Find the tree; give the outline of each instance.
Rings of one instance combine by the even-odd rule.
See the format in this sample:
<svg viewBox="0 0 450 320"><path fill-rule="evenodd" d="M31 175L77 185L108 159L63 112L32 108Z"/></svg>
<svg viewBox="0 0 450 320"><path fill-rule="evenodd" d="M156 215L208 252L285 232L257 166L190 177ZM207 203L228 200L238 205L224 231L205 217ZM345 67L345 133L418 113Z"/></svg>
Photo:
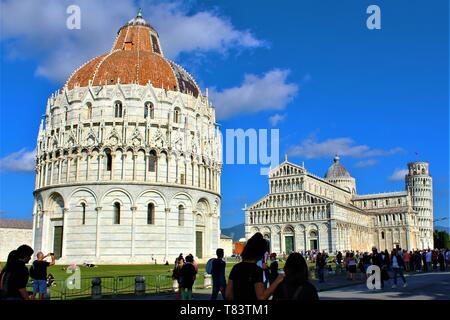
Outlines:
<svg viewBox="0 0 450 320"><path fill-rule="evenodd" d="M433 237L434 243L434 247L440 249L445 248L449 248L450 246L450 237L448 233L444 231L442 231L434 230Z"/></svg>

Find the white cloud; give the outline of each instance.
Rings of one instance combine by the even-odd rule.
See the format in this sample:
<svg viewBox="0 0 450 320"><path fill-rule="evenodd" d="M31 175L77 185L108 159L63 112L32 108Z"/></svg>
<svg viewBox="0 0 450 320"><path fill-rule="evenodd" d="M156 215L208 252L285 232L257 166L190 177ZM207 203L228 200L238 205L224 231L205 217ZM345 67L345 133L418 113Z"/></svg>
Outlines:
<svg viewBox="0 0 450 320"><path fill-rule="evenodd" d="M389 178L389 180L394 181L402 181L404 180L406 175L408 174L408 170L406 169L396 169L393 173Z"/></svg>
<svg viewBox="0 0 450 320"><path fill-rule="evenodd" d="M219 119L223 119L231 117L237 114L251 114L266 110L283 110L289 102L291 102L298 91L298 85L293 83L288 83L287 78L290 71L286 70L275 69L265 73L262 77L252 74L246 74L243 82L241 86L229 88L222 91L216 91L213 87L210 91L210 98L216 108L217 115Z"/></svg>
<svg viewBox="0 0 450 320"><path fill-rule="evenodd" d="M24 172L35 171L35 164L36 150L32 151L27 151L26 149L22 149L18 151L10 154L0 159L0 171Z"/></svg>
<svg viewBox="0 0 450 320"><path fill-rule="evenodd" d="M132 0L113 1L105 0L39 0L6 0L0 2L0 9L2 16L0 23L1 32L0 40L10 40L6 47L9 58L32 58L39 63L35 74L61 82L66 80L74 70L87 61L110 50L119 28L136 15L137 8ZM188 7L180 2L170 4L163 3L155 4L143 4L143 15L159 32L165 54L170 58L176 58L181 52L207 52L214 51L224 53L233 48L243 49L264 46L264 42L256 38L248 31L237 30L230 21L213 12L203 11L188 15ZM69 16L66 12L68 5L77 4L81 10L81 30L68 30L65 22Z"/></svg>
<svg viewBox="0 0 450 320"><path fill-rule="evenodd" d="M235 28L230 21L213 12L204 11L196 13L192 15L188 15L185 9L178 3L172 3L170 4L160 4L149 9L150 21L157 29L160 35L163 49L166 55L172 58L176 57L183 52L199 52L215 51L223 53L227 52L231 48L253 48L265 46L265 42L257 39L247 30L240 31Z"/></svg>
<svg viewBox="0 0 450 320"><path fill-rule="evenodd" d="M394 155L403 151L404 150L398 147L389 150L373 149L366 145L356 145L353 139L347 137L328 139L320 142L319 143L313 135L306 139L299 145L291 147L288 153L295 156L301 156L310 159L316 158L331 157L337 154L341 156L356 158L378 157Z"/></svg>
<svg viewBox="0 0 450 320"><path fill-rule="evenodd" d="M379 161L374 159L370 159L366 160L362 160L357 162L354 166L354 167L359 168L363 168L373 166L377 164L378 164Z"/></svg>
<svg viewBox="0 0 450 320"><path fill-rule="evenodd" d="M272 126L276 126L278 123L282 122L286 118L286 114L281 114L281 115L277 113L278 114L272 115L274 116L269 117L269 120Z"/></svg>

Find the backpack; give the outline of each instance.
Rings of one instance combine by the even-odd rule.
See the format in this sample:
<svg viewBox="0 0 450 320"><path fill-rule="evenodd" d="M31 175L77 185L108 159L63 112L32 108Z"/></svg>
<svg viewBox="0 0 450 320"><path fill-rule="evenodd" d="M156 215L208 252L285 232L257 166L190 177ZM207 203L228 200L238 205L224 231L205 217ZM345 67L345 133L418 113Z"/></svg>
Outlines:
<svg viewBox="0 0 450 320"><path fill-rule="evenodd" d="M210 258L212 259L209 259L206 265L206 273L208 274L212 274L213 260L214 262L215 258Z"/></svg>

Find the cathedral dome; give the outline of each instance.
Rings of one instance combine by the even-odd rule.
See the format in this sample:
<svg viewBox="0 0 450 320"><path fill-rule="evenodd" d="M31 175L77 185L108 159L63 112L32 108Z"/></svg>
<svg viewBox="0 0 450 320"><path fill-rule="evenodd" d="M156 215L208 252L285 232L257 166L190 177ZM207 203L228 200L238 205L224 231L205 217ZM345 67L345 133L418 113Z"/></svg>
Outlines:
<svg viewBox="0 0 450 320"><path fill-rule="evenodd" d="M126 84L135 84L145 85L151 83L155 87L173 91L177 91L198 97L201 91L192 76L181 67L173 62L165 58L160 45L159 36L155 29L142 17L140 10L137 17L131 20L120 29L110 52L104 54L90 60L74 72L66 82L65 87L70 90L77 86L83 87L92 86L112 85L117 83Z"/></svg>
<svg viewBox="0 0 450 320"><path fill-rule="evenodd" d="M325 176L326 179L343 178L349 178L351 177L349 173L346 169L345 167L340 164L340 158L336 155L334 159L334 163L329 168Z"/></svg>

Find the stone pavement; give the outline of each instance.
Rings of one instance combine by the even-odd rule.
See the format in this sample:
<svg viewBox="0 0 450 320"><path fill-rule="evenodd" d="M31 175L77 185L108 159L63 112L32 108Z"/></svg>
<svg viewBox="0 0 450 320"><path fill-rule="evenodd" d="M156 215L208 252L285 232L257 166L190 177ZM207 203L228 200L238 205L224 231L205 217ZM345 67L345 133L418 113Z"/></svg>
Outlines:
<svg viewBox="0 0 450 320"><path fill-rule="evenodd" d="M392 288L393 280L391 279L385 283L384 289L380 290L369 290L364 283L350 287L344 287L320 292L319 296L321 300L373 300L395 300L399 299L406 300L450 300L450 272L430 272L428 273L412 273L406 275L407 287L403 287L403 283L401 279L397 279L397 288Z"/></svg>
<svg viewBox="0 0 450 320"><path fill-rule="evenodd" d="M325 274L325 283L319 283L316 279L312 279L312 282L316 287L319 292L350 286L354 286L365 282L365 277L362 281L360 275L361 274L357 274L354 281L347 280L345 272L337 275L331 274ZM163 294L148 296L138 297L134 296L128 297L116 297L120 299L145 300L175 300L176 298L175 293L167 293ZM209 300L210 298L212 289L194 289L193 294L193 300ZM219 294L218 300L221 300L221 295Z"/></svg>

